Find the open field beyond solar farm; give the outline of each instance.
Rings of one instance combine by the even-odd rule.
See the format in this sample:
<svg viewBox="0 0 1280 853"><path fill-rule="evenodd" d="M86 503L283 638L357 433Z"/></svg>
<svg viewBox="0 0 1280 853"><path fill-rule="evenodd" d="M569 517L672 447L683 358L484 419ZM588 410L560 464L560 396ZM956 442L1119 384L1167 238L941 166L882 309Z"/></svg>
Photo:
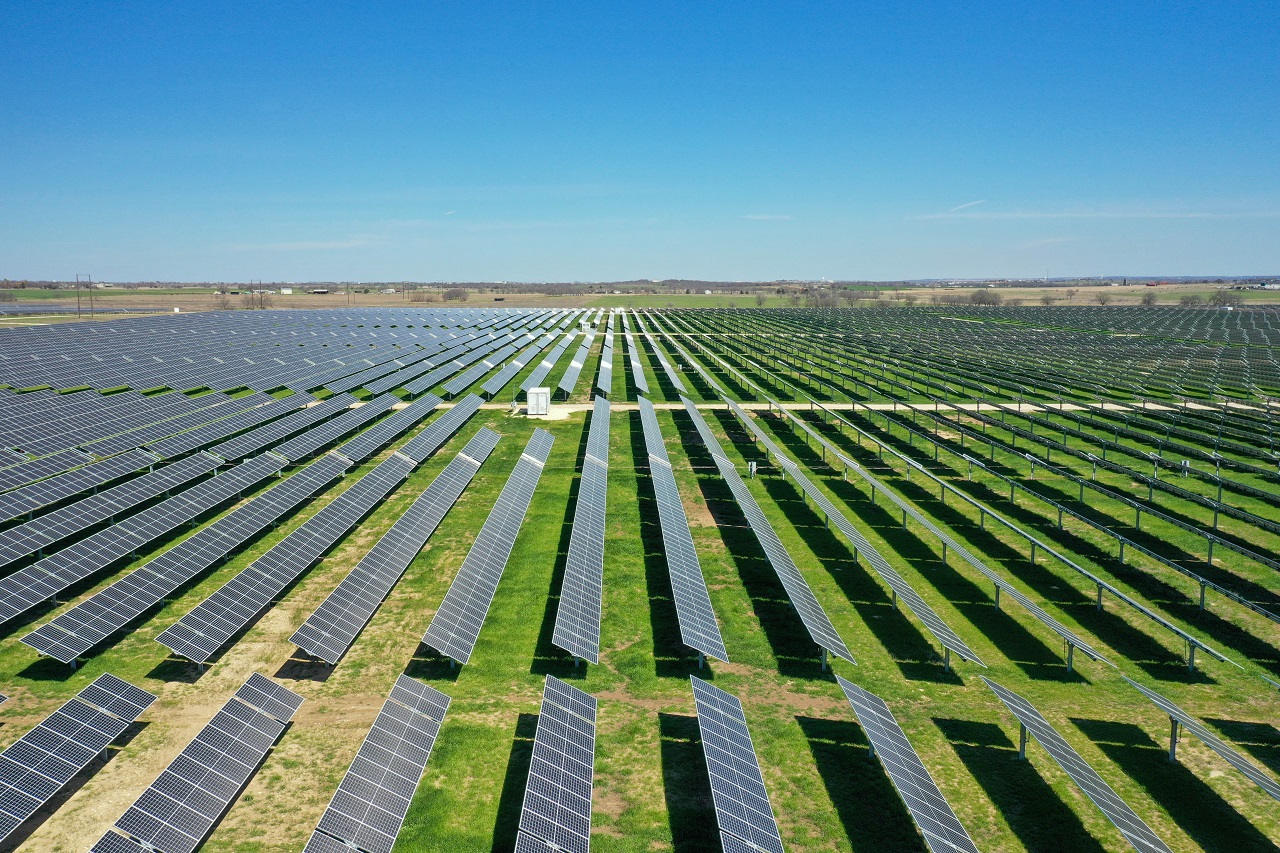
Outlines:
<svg viewBox="0 0 1280 853"><path fill-rule="evenodd" d="M1280 314L1259 305L1231 311L1138 306L795 308L573 307L549 297L527 307L411 304L178 314L0 329L0 747L0 850L47 851L514 851L942 851L1272 851L1280 840ZM551 388L550 416L529 416L525 390ZM107 733L56 727L76 713ZM107 672L155 699L108 680L57 711ZM911 773L912 751L937 786ZM1170 761L1171 713L1182 729ZM873 712L878 696L901 729ZM1019 720L1032 723L1022 759Z"/></svg>

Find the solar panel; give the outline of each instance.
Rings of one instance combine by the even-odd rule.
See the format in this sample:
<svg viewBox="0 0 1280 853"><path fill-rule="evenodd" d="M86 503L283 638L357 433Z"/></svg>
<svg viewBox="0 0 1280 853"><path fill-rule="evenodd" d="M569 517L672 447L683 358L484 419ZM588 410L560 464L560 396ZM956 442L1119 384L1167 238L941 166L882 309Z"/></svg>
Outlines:
<svg viewBox="0 0 1280 853"><path fill-rule="evenodd" d="M1172 853L1164 843L1104 781L1030 703L1017 694L997 684L984 676L983 681L1011 711L1024 729L1033 736L1134 847L1143 853Z"/></svg>
<svg viewBox="0 0 1280 853"><path fill-rule="evenodd" d="M565 570L552 640L554 645L594 664L598 662L600 640L607 494L610 404L607 398L600 396L595 400L579 488Z"/></svg>
<svg viewBox="0 0 1280 853"><path fill-rule="evenodd" d="M723 836L735 840L733 849L785 853L740 701L734 696L696 677L691 677L698 721L718 826Z"/></svg>
<svg viewBox="0 0 1280 853"><path fill-rule="evenodd" d="M346 534L380 501L405 479L414 467L413 463L394 454L363 476L324 507L156 638L177 654L197 662L205 662Z"/></svg>
<svg viewBox="0 0 1280 853"><path fill-rule="evenodd" d="M0 753L0 843L6 839L79 773L149 707L156 697L109 674L104 674Z"/></svg>
<svg viewBox="0 0 1280 853"><path fill-rule="evenodd" d="M591 348L594 342L596 332L593 330L588 331L583 341L561 379L557 387L568 397L572 394Z"/></svg>
<svg viewBox="0 0 1280 853"><path fill-rule="evenodd" d="M954 652L963 659L985 666L981 660L954 631L918 594L851 522L808 478L794 461L784 455L781 450L734 401L725 401L743 423L767 449L778 463L801 489L822 511L853 546L856 554L862 555L893 591L948 651Z"/></svg>
<svg viewBox="0 0 1280 853"><path fill-rule="evenodd" d="M173 458L190 451L260 425L302 408L315 399L307 394L295 394L286 398L274 400L265 404L197 428L146 445L147 449L163 458Z"/></svg>
<svg viewBox="0 0 1280 853"><path fill-rule="evenodd" d="M652 482L656 498L663 541L663 549L669 572L682 642L702 654L721 660L728 660L727 654L690 531L687 518L652 404L644 396L638 399Z"/></svg>
<svg viewBox="0 0 1280 853"><path fill-rule="evenodd" d="M641 393L649 394L649 387L640 360L635 337L629 331L624 334L634 384Z"/></svg>
<svg viewBox="0 0 1280 853"><path fill-rule="evenodd" d="M901 497L858 464L842 454L827 440L788 410L781 410L790 420L816 439L848 469L852 470L869 483L875 491L884 494L904 512L936 536L963 559L990 580L1005 594L1012 598L1037 619L1064 639L1071 648L1077 648L1089 658L1107 663L1111 663L1088 643L1045 611L1006 580L987 566L966 548Z"/></svg>
<svg viewBox="0 0 1280 853"><path fill-rule="evenodd" d="M385 395L365 402L359 406L338 416L332 420L311 428L300 435L283 443L272 451L295 462L329 445L338 439L364 426L396 405L401 400L393 395Z"/></svg>
<svg viewBox="0 0 1280 853"><path fill-rule="evenodd" d="M519 824L517 849L547 849L569 853L589 853L597 705L594 697L552 676L547 676L534 741L527 784Z"/></svg>
<svg viewBox="0 0 1280 853"><path fill-rule="evenodd" d="M877 696L837 675L836 679L854 710L874 753L879 759L915 821L930 850L939 853L968 851L978 853L978 849L940 791L885 703Z"/></svg>
<svg viewBox="0 0 1280 853"><path fill-rule="evenodd" d="M300 411L264 425L209 448L209 452L229 460L238 459L263 449L293 434L349 409L355 398L345 394L338 394L316 404L310 405Z"/></svg>
<svg viewBox="0 0 1280 853"><path fill-rule="evenodd" d="M394 412L386 418L338 447L337 452L356 462L366 459L392 440L417 424L439 405L440 399L432 395L427 395Z"/></svg>
<svg viewBox="0 0 1280 853"><path fill-rule="evenodd" d="M58 593L208 511L235 498L244 490L284 468L285 460L269 454L265 454L206 480L143 511L55 553L0 580L0 622L10 619L53 597Z"/></svg>
<svg viewBox="0 0 1280 853"><path fill-rule="evenodd" d="M143 450L132 450L120 455L106 459L0 494L0 522L4 522L79 494L83 493L114 480L147 467L156 461L155 457Z"/></svg>
<svg viewBox="0 0 1280 853"><path fill-rule="evenodd" d="M402 674L398 679L302 853L325 853L334 849L351 853L352 849L373 853L391 853L450 703L449 696Z"/></svg>
<svg viewBox="0 0 1280 853"><path fill-rule="evenodd" d="M820 648L853 663L852 655L836 630L753 496L730 461L725 456L719 443L692 401L682 397L686 410L694 422L722 477L726 482L784 588L792 604L811 637Z"/></svg>
<svg viewBox="0 0 1280 853"><path fill-rule="evenodd" d="M486 427L481 429L341 582L320 606L292 636L291 641L308 654L334 664L341 658L454 504L501 437Z"/></svg>
<svg viewBox="0 0 1280 853"><path fill-rule="evenodd" d="M43 515L31 521L5 531L0 540L0 566L38 552L43 548L116 516L164 493L184 485L215 470L222 464L222 460L203 453L167 465Z"/></svg>
<svg viewBox="0 0 1280 853"><path fill-rule="evenodd" d="M303 700L299 696L255 673L237 692L115 823L116 831L162 853L194 853L264 759ZM91 849L96 852L117 849L105 838Z"/></svg>
<svg viewBox="0 0 1280 853"><path fill-rule="evenodd" d="M474 394L463 399L437 418L420 433L400 447L396 452L420 463L429 457L481 407L483 400Z"/></svg>
<svg viewBox="0 0 1280 853"><path fill-rule="evenodd" d="M17 463L0 470L0 491L12 489L93 461L93 456L74 450L66 450L50 455Z"/></svg>
<svg viewBox="0 0 1280 853"><path fill-rule="evenodd" d="M331 453L311 463L129 574L22 638L21 642L64 663L70 663L162 601L175 590L212 566L341 476L351 464L346 460Z"/></svg>
<svg viewBox="0 0 1280 853"><path fill-rule="evenodd" d="M527 392L530 388L539 386L551 371L563 353L578 334L577 328L568 331L547 356L521 384L520 390Z"/></svg>
<svg viewBox="0 0 1280 853"><path fill-rule="evenodd" d="M1280 785L1263 771L1245 758L1206 728L1201 723L1163 696L1139 684L1126 676L1122 676L1129 684L1142 693L1168 715L1174 723L1170 753L1172 758L1176 750L1177 727L1183 727L1190 731L1207 746L1274 798L1280 799Z"/></svg>
<svg viewBox="0 0 1280 853"><path fill-rule="evenodd" d="M423 643L464 664L468 662L555 438L546 431L538 428L534 432L453 581L423 638Z"/></svg>

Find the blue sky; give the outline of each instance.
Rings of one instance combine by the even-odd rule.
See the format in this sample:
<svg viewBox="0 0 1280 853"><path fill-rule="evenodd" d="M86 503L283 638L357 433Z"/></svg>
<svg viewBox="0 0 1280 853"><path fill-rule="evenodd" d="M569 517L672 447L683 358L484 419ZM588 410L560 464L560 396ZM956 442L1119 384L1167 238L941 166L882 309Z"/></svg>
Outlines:
<svg viewBox="0 0 1280 853"><path fill-rule="evenodd" d="M65 279L86 272L101 280L596 280L680 277L724 279L1244 274L1280 274L1280 2L940 2L921 3L113 3L3 3L0 33L0 277Z"/></svg>

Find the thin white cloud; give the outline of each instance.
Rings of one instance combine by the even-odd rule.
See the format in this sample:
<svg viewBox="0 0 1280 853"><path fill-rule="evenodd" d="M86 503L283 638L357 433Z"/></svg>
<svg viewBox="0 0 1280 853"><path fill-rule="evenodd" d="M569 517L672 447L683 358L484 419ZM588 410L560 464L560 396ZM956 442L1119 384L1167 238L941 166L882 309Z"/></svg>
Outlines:
<svg viewBox="0 0 1280 853"><path fill-rule="evenodd" d="M962 204L952 208L947 213L955 213L961 210L986 203L987 200L983 199Z"/></svg>
<svg viewBox="0 0 1280 853"><path fill-rule="evenodd" d="M1008 220L1017 221L1040 220L1226 220L1272 218L1280 217L1280 211L1232 212L1134 210L1110 210L1048 211L973 211L969 212L924 214L910 217L915 220Z"/></svg>
<svg viewBox="0 0 1280 853"><path fill-rule="evenodd" d="M739 217L746 220L763 221L784 221L793 219L792 215L771 214L748 214Z"/></svg>

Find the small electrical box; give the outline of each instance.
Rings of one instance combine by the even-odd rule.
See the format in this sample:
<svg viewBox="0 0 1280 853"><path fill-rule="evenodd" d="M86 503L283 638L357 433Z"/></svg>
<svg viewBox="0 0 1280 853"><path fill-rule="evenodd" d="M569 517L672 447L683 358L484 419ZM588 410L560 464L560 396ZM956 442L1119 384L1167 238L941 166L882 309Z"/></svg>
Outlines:
<svg viewBox="0 0 1280 853"><path fill-rule="evenodd" d="M549 414L551 392L549 388L543 387L529 389L527 397L527 414L530 416L548 416Z"/></svg>

